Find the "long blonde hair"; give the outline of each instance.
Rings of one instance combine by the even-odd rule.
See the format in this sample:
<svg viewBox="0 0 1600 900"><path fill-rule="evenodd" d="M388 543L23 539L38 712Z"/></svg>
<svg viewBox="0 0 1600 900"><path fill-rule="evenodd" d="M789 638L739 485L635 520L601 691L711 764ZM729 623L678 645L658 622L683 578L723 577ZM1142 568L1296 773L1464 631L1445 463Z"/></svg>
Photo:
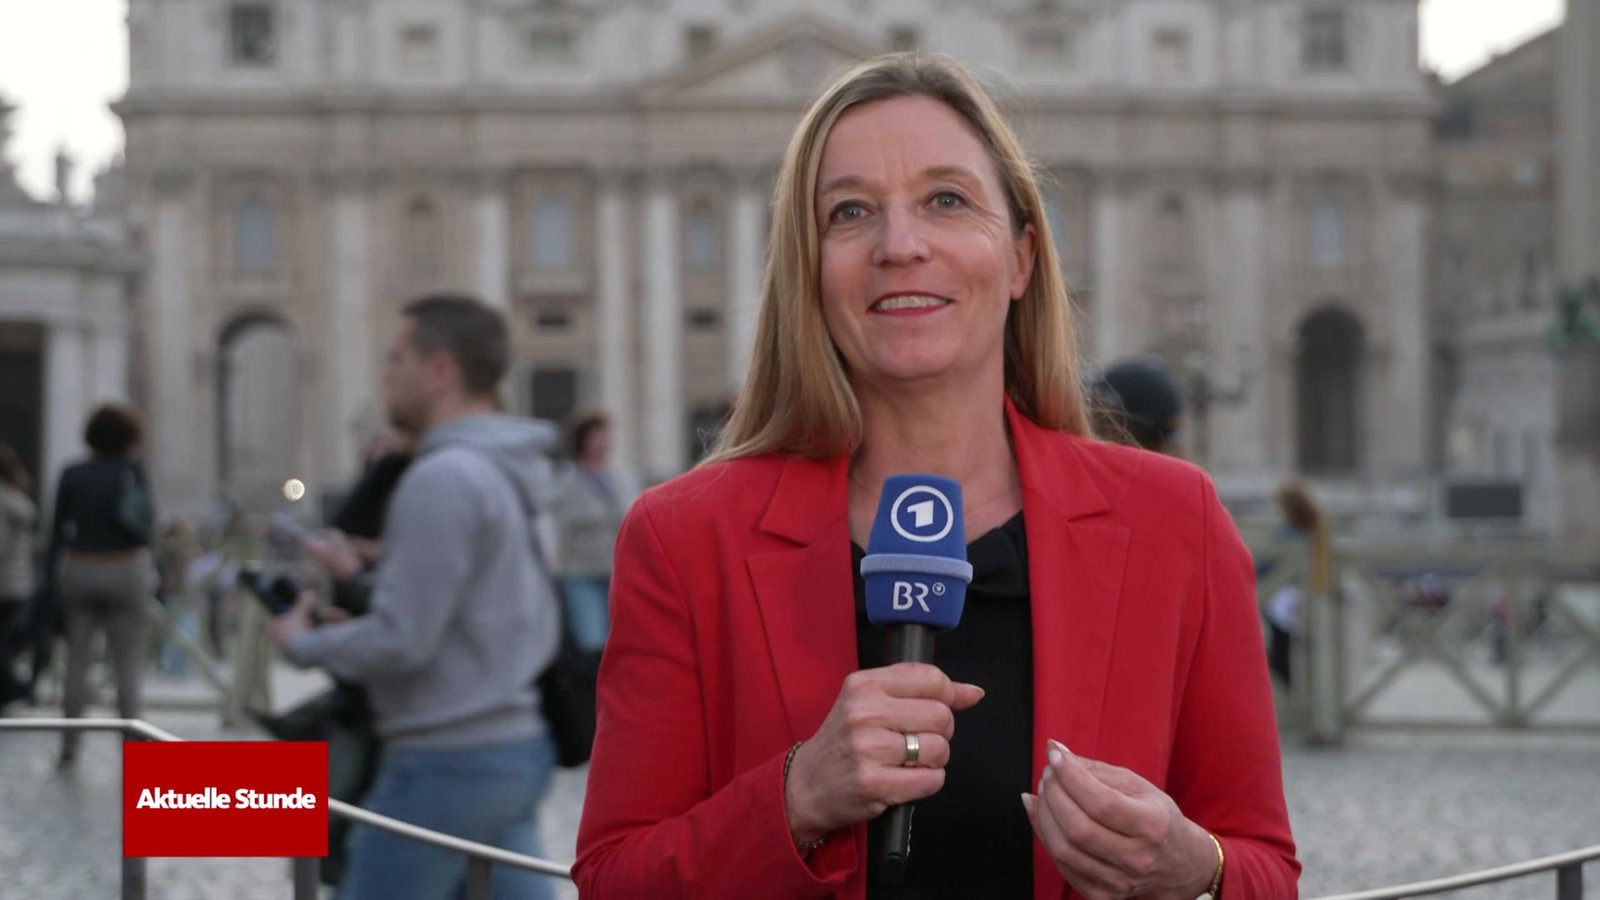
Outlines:
<svg viewBox="0 0 1600 900"><path fill-rule="evenodd" d="M1071 306L1034 170L1013 130L976 79L961 65L945 57L895 53L863 62L839 78L809 109L789 145L775 185L773 226L749 373L735 407L705 463L780 451L824 459L854 454L863 439L862 417L842 360L827 329L821 309L819 231L815 207L817 173L826 141L839 117L853 106L904 96L926 96L948 105L972 128L992 159L1005 192L1014 234L1033 224L1036 237L1035 265L1025 293L1010 308L1005 327L1005 391L1021 412L1043 427L1085 436L1090 433L1080 384Z"/></svg>

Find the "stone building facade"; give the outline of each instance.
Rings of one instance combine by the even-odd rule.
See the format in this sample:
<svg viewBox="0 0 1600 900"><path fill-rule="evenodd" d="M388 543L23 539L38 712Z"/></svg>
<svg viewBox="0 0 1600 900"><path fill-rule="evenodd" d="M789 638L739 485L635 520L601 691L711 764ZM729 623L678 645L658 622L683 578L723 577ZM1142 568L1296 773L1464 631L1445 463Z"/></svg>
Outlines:
<svg viewBox="0 0 1600 900"><path fill-rule="evenodd" d="M95 404L127 400L130 396L130 336L134 316L131 302L141 262L131 249L116 207L115 171L98 179L99 209L81 210L62 200L44 202L31 197L19 186L12 166L5 160L10 109L0 98L0 442L11 444L20 454L38 486L39 497L49 502L58 470L87 451L82 440L83 427ZM58 159L58 183L62 192L70 175L69 162Z"/></svg>
<svg viewBox="0 0 1600 900"><path fill-rule="evenodd" d="M616 413L622 454L658 478L680 471L742 377L762 275L771 178L800 112L830 74L851 61L893 48L947 53L971 64L1011 99L1027 147L1050 175L1049 204L1092 361L1156 352L1180 368L1201 403L1190 429L1194 451L1232 491L1252 492L1295 470L1348 486L1418 485L1434 459L1427 290L1433 97L1416 59L1416 3L1405 0L820 0L130 0L131 86L117 109L127 128L131 205L153 262L143 295L157 478L179 506L196 507L220 492L247 496L292 473L316 488L335 485L355 467L361 423L371 421L380 356L401 304L430 289L467 289L508 310L515 327L514 407L552 417L593 404Z"/></svg>
<svg viewBox="0 0 1600 900"><path fill-rule="evenodd" d="M1557 283L1555 211L1557 179L1555 78L1559 32L1551 30L1443 88L1438 136L1439 190L1434 284L1435 328L1441 363L1439 400L1444 471L1448 478L1479 479L1522 485L1527 524L1548 532L1560 519L1556 454L1556 360L1548 340Z"/></svg>

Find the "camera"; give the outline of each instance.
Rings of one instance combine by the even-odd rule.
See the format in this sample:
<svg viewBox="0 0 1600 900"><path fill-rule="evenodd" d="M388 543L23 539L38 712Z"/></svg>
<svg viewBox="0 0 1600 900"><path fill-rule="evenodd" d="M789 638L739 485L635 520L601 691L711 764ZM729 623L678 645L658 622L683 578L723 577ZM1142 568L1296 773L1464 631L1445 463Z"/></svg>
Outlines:
<svg viewBox="0 0 1600 900"><path fill-rule="evenodd" d="M271 616L277 616L287 612L293 607L301 589L300 585L286 574L270 575L258 567L244 567L239 574L239 580L263 605Z"/></svg>

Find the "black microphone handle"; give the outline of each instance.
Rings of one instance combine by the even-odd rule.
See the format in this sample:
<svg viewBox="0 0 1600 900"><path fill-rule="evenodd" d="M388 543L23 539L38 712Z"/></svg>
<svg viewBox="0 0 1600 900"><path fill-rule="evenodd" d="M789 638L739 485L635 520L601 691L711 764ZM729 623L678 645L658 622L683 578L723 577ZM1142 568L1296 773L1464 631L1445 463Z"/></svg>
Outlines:
<svg viewBox="0 0 1600 900"><path fill-rule="evenodd" d="M910 804L903 804L886 809L878 876L879 883L885 886L897 886L903 883L910 852L910 839L914 806ZM891 664L899 662L916 662L931 663L933 659L936 630L928 625L910 623L892 626L888 630L887 661Z"/></svg>
<svg viewBox="0 0 1600 900"><path fill-rule="evenodd" d="M935 639L937 632L933 627L918 623L907 623L890 626L887 630L887 647L886 658L888 663L909 662L931 663L933 659Z"/></svg>

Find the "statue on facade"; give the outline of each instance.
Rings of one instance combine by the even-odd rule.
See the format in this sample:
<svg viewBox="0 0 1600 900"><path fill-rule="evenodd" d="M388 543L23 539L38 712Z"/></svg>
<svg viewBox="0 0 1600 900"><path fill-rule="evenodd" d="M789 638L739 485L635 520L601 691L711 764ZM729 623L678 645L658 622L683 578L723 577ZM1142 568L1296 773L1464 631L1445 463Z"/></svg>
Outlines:
<svg viewBox="0 0 1600 900"><path fill-rule="evenodd" d="M1567 287L1557 297L1557 315L1549 336L1551 345L1559 351L1574 345L1600 344L1600 274L1590 277L1584 284Z"/></svg>

